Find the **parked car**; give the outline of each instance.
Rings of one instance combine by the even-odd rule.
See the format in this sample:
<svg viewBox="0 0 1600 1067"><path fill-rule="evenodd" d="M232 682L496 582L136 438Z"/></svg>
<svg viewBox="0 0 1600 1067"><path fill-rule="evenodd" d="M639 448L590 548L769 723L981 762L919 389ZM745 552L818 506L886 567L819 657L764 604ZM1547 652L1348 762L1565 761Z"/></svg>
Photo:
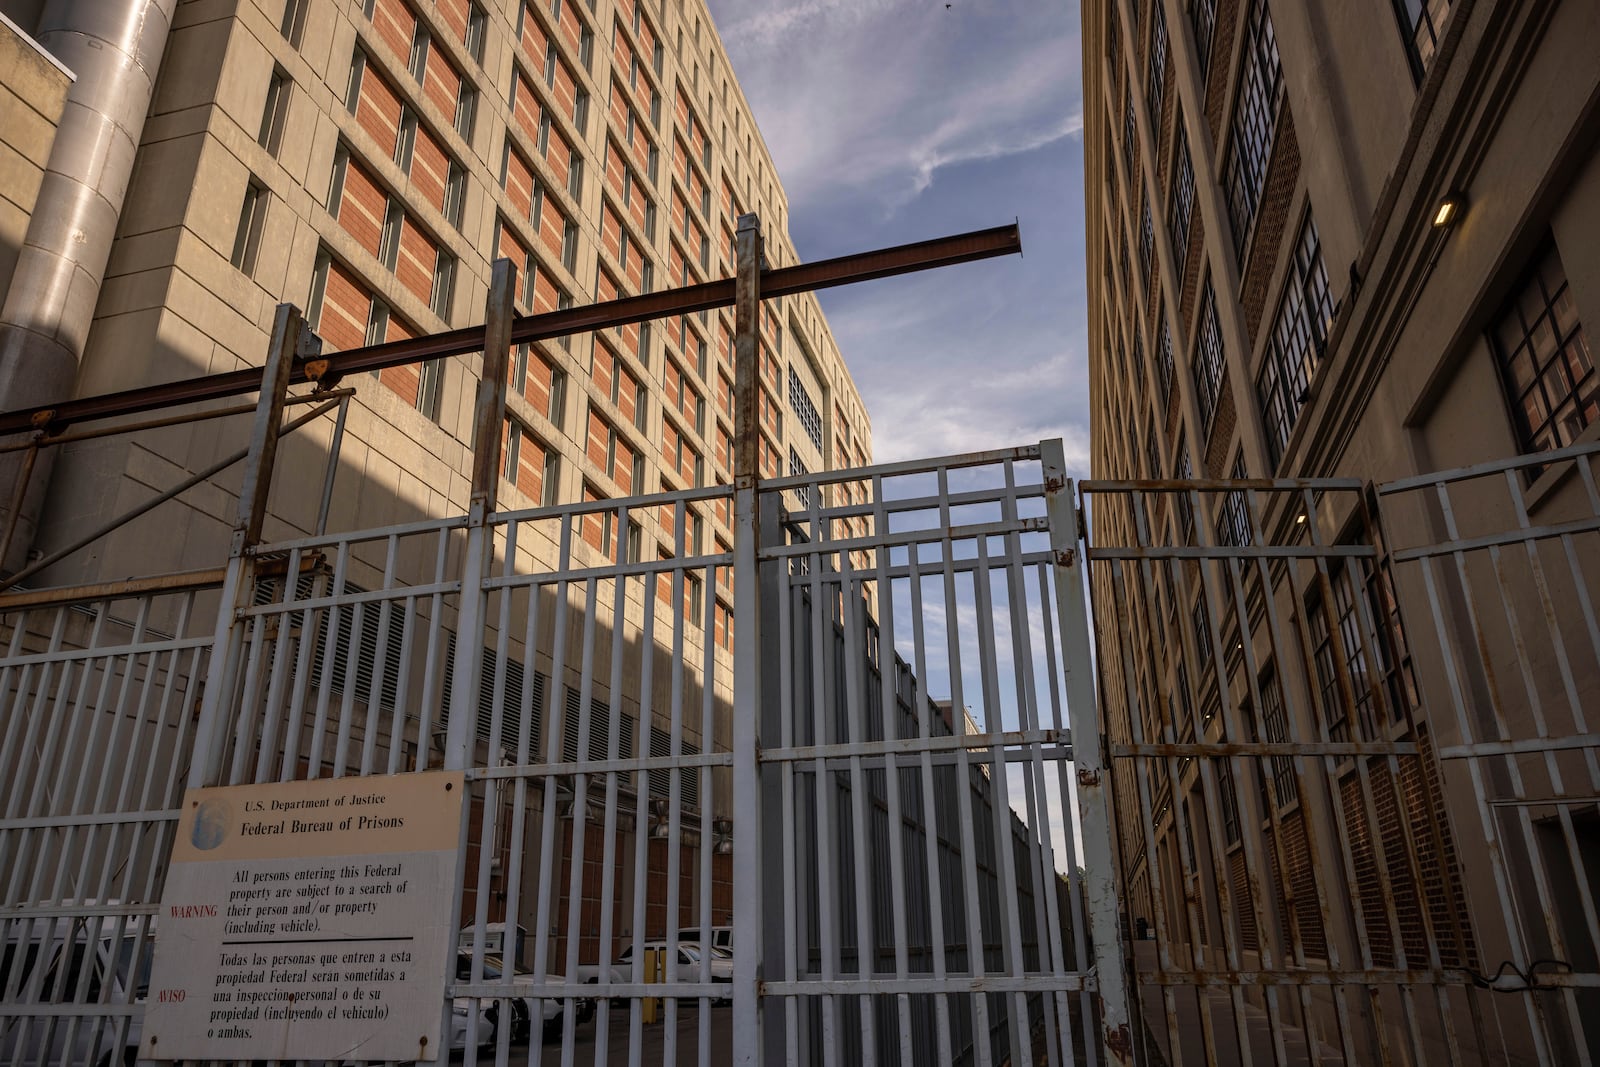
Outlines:
<svg viewBox="0 0 1600 1067"><path fill-rule="evenodd" d="M733 945L733 927L729 925L709 927L710 938L702 937L700 927L692 927L681 930L680 935L680 942L703 943L709 942L714 947L732 951Z"/></svg>
<svg viewBox="0 0 1600 1067"><path fill-rule="evenodd" d="M41 1002L124 1005L142 1003L148 992L152 954L153 916L131 916L119 930L115 919L104 920L97 929L88 917L61 922L13 920L6 942L0 952L0 990L18 989L18 1003ZM108 1017L99 1029L88 1020L73 1028L65 1020L32 1020L24 1035L23 1016L0 1016L0 1062L35 1062L95 1064L135 1063L142 1032L142 1013L134 1012L128 1022L120 1048L113 1048L117 1020Z"/></svg>
<svg viewBox="0 0 1600 1067"><path fill-rule="evenodd" d="M701 974L701 958L702 948L698 943L680 942L675 976L678 981L699 981ZM710 961L710 977L712 982L731 984L733 976L733 964L731 953L712 947ZM620 954L613 969L622 971L625 976L622 980L630 980L632 973L632 946L628 945ZM643 950L655 949L664 951L667 947L666 941L652 941L644 942ZM720 999L729 999L726 995Z"/></svg>
<svg viewBox="0 0 1600 1067"><path fill-rule="evenodd" d="M560 1034L564 1028L567 1017L565 999L560 994L544 995L538 986L563 986L567 981L562 976L546 974L542 980L532 973L513 970L511 979L519 994L507 1000L511 1008L510 1039L514 1043L530 1042L536 999L542 1036L548 1038ZM484 982L501 982L506 972L505 962L500 956L487 954L483 958L482 974ZM580 1025L593 1017L595 1009L592 998L575 998L571 1011L572 1026ZM463 952L457 955L456 982L470 981L471 973L471 954Z"/></svg>

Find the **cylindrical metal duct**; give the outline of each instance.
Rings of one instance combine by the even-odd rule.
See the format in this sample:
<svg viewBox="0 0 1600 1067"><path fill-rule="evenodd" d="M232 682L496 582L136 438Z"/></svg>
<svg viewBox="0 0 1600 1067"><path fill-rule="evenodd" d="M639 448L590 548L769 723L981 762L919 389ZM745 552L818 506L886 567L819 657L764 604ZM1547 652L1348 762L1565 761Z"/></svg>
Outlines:
<svg viewBox="0 0 1600 1067"><path fill-rule="evenodd" d="M92 320L177 0L49 0L40 17L36 40L75 74L0 318L0 411L45 405L70 397ZM32 543L50 472L51 449L39 456L3 569L14 571ZM20 462L12 456L0 469L0 509L8 509ZM0 512L0 527L10 517Z"/></svg>

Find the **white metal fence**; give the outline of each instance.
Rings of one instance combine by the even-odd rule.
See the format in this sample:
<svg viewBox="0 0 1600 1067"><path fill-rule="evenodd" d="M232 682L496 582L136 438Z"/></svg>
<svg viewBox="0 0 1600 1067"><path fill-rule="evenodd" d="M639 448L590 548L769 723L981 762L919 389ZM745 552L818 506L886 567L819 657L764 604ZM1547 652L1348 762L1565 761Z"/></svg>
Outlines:
<svg viewBox="0 0 1600 1067"><path fill-rule="evenodd" d="M760 552L751 552L757 611L734 612L735 553L695 545L690 507L736 508L740 494L727 487L421 522L240 547L222 586L9 613L0 839L6 955L1 1060L17 1063L119 1062L137 1043L165 860L183 785L265 783L405 773L455 764L467 770L472 803L458 886L437 890L463 934L452 995L489 1038L456 1051L468 1063L721 1063L733 1058L858 1063L1097 1063L1104 1060L1084 867L1100 879L1101 947L1117 965L1108 865L1087 860L1073 820L1072 711L1093 722L1081 595L1054 544L1074 541L1050 517L1073 514L1056 443L1010 451L783 479L743 498L765 512ZM735 705L736 655L760 662L759 701ZM673 531L672 548L645 559L640 528ZM757 1019L757 1043L734 1044L740 1012ZM645 948L666 947L664 976L645 973ZM734 960L697 950L721 929ZM757 901L756 922L735 923L736 900ZM1076 671L1062 639L1077 627ZM741 711L753 730L736 746Z"/></svg>

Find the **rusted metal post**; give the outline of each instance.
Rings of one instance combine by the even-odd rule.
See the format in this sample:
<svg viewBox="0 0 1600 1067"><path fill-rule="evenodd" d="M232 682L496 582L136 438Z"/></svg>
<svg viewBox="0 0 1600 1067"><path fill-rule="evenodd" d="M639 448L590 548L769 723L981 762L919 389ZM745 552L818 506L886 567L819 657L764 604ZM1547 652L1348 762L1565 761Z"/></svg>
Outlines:
<svg viewBox="0 0 1600 1067"><path fill-rule="evenodd" d="M758 507L759 437L757 401L759 386L759 327L762 257L762 239L757 215L740 215L736 240L735 357L734 635L733 777L735 846L733 854L734 929L746 932L736 939L733 984L733 1044L735 1063L753 1067L761 1061L761 1016L759 994L763 937L761 890L763 826L759 781L757 720L761 710L761 603L758 574L760 527Z"/></svg>
<svg viewBox="0 0 1600 1067"><path fill-rule="evenodd" d="M462 576L452 689L444 759L444 769L462 769L469 766L475 714L478 703L479 677L478 660L482 652L483 582L492 551L489 517L496 505L501 463L501 449L507 387L507 371L517 272L510 259L495 261L486 309L485 343L473 419L473 458L471 490Z"/></svg>
<svg viewBox="0 0 1600 1067"><path fill-rule="evenodd" d="M26 451L14 484L11 502L7 517L3 539L0 539L0 566L8 557L20 514L32 476L40 448L40 433L36 432L30 436L26 446Z"/></svg>
<svg viewBox="0 0 1600 1067"><path fill-rule="evenodd" d="M472 482L458 606L457 631L443 765L446 770L462 770L471 766L481 683L480 672L486 609L484 582L493 553L493 530L488 521L496 505L507 386L507 376L517 272L509 258L494 261L486 306L481 372L474 408ZM453 884L448 899L449 931L459 929L466 868L471 803L462 804L460 847L457 851ZM475 923L469 980L474 983L483 981L484 927ZM451 1034L452 997L444 998L440 1034ZM482 1003L474 998L468 1008L468 1033L475 1032ZM452 939L446 949L445 974L454 974L457 945ZM484 840L493 840L493 822L484 827ZM495 816L494 805L488 805L490 820ZM468 1048L469 1063L477 1050Z"/></svg>
<svg viewBox="0 0 1600 1067"><path fill-rule="evenodd" d="M1113 794L1101 741L1090 632L1086 606L1087 572L1072 484L1066 475L1063 442L1053 439L1041 443L1041 457L1056 582L1056 604L1062 644L1065 685L1084 858L1083 888L1088 908L1096 981L1101 1003L1100 1037L1110 1062L1124 1066L1135 1063L1121 940L1111 827Z"/></svg>
<svg viewBox="0 0 1600 1067"><path fill-rule="evenodd" d="M200 713L196 726L188 787L197 788L221 784L222 755L246 629L237 612L247 604L253 592L254 558L247 552L259 539L271 484L280 427L290 376L304 336L310 338L297 307L281 303L277 308L272 336L261 376L260 392L250 439L226 575L220 598L211 657Z"/></svg>

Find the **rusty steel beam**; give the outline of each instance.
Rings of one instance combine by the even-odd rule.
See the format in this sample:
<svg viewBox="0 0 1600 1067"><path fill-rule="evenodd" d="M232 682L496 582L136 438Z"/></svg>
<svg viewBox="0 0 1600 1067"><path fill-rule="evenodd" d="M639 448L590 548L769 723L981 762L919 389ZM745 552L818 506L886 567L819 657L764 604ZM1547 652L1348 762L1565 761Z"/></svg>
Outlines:
<svg viewBox="0 0 1600 1067"><path fill-rule="evenodd" d="M760 291L766 299L1022 252L1018 225L1009 225L761 272ZM71 424L150 411L174 405L215 400L255 392L260 388L261 368L251 368L66 401L56 405L0 413L0 437L35 429L56 432ZM734 278L518 318L512 325L512 344L552 338L733 305L735 294ZM290 385L316 381L331 387L342 376L481 351L486 329L481 325L295 361Z"/></svg>

